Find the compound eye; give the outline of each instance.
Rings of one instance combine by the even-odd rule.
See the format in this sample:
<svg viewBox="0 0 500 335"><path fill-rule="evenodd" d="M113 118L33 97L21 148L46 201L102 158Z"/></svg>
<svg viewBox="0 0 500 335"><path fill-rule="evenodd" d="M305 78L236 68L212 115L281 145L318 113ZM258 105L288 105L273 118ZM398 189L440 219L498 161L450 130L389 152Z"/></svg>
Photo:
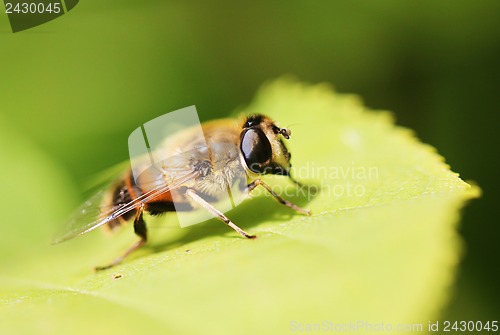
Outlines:
<svg viewBox="0 0 500 335"><path fill-rule="evenodd" d="M247 166L250 170L256 173L263 173L266 165L271 161L272 155L272 150L270 142L262 131L258 129L249 129L244 131L242 135L241 144L240 148Z"/></svg>

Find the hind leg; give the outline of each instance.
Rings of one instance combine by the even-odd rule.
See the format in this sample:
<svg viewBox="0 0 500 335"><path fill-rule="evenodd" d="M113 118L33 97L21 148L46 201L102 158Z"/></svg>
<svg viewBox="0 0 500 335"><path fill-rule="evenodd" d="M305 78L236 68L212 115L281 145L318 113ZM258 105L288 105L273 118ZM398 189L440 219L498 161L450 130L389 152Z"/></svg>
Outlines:
<svg viewBox="0 0 500 335"><path fill-rule="evenodd" d="M111 268L119 264L128 256L133 252L143 246L147 241L147 228L145 222L143 218L143 212L144 210L142 206L137 212L134 222L134 231L141 239L135 243L127 249L125 253L118 257L112 262L105 266L94 267L96 271L99 271Z"/></svg>

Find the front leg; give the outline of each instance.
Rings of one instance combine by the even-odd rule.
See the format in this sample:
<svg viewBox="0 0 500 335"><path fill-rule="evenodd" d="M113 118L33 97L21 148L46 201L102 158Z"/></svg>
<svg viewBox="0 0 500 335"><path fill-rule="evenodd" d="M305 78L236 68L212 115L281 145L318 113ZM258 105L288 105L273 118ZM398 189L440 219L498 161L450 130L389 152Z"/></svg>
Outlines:
<svg viewBox="0 0 500 335"><path fill-rule="evenodd" d="M246 191L248 194L258 186L260 185L266 189L278 202L301 213L309 216L311 214L310 210L307 210L302 208L283 198L272 190L270 186L265 183L260 179L257 179L247 185L247 189Z"/></svg>
<svg viewBox="0 0 500 335"><path fill-rule="evenodd" d="M192 189L187 189L185 194L201 206L210 212L214 216L222 221L237 232L242 236L249 239L253 239L257 237L255 235L251 235L247 233L242 229L232 222L230 219L217 209L201 197Z"/></svg>

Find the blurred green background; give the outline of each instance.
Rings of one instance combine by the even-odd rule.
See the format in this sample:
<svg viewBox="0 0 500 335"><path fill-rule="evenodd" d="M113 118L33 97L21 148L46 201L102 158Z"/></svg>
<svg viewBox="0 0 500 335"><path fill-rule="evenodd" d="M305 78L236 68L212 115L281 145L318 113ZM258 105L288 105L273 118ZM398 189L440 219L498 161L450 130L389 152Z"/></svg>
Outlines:
<svg viewBox="0 0 500 335"><path fill-rule="evenodd" d="M359 94L370 108L394 111L398 124L414 129L423 141L436 147L462 179L476 181L484 191L483 198L473 202L466 208L460 229L465 242L465 254L450 303L442 318L456 320L487 320L499 316L498 263L500 230L497 217L499 178L497 173L500 76L500 1L335 1L325 2L289 1L285 4L255 1L245 4L223 1L215 3L190 3L178 1L108 1L85 0L66 15L44 25L16 34L11 33L6 14L0 14L0 115L1 129L10 129L13 141L20 136L53 161L61 178L74 184L75 193L63 196L76 201L89 176L126 159L128 134L140 124L166 112L195 104L203 120L221 117L248 103L258 87L266 81L288 73L308 82L331 82L339 92ZM0 155L0 166L17 164L3 151ZM9 211L11 198L3 192L1 212ZM35 167L25 167L27 175ZM24 204L32 207L29 198Z"/></svg>

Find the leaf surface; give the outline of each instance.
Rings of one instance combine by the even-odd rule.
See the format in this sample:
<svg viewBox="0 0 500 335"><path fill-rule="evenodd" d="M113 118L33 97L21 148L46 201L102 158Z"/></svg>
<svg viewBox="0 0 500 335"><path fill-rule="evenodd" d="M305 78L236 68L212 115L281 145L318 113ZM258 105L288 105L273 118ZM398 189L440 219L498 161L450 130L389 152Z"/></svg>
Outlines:
<svg viewBox="0 0 500 335"><path fill-rule="evenodd" d="M367 323L391 325L395 330L399 324L421 323L426 330L427 320L435 320L447 297L462 250L456 227L459 220L459 210L467 200L479 196L478 188L467 184L452 172L433 148L418 141L410 130L395 126L390 113L368 111L356 96L339 94L326 84L310 85L284 78L265 85L244 112L268 114L283 127L290 126L293 135L286 143L293 154L294 178L320 189L314 194L299 190L283 177L266 177L266 181L286 198L313 212L311 218L299 215L280 205L262 191L228 215L242 228L259 236L256 240L245 240L216 220L182 229L164 219L150 220L151 243L117 268L95 274L90 270L96 265L107 263L135 240L130 225L111 238L95 232L57 246L47 246L50 215L40 216L27 210L22 213L23 233L14 231L8 244L2 248L0 283L0 334L86 334L94 332L110 334L138 333L173 334L282 334L317 327L328 330L356 325L358 330L366 330ZM59 183L36 199L42 208L53 206L71 189L67 184ZM13 170L11 176L20 182L34 183ZM43 177L56 180L57 176L48 172ZM30 241L29 253L26 249L26 238Z"/></svg>

